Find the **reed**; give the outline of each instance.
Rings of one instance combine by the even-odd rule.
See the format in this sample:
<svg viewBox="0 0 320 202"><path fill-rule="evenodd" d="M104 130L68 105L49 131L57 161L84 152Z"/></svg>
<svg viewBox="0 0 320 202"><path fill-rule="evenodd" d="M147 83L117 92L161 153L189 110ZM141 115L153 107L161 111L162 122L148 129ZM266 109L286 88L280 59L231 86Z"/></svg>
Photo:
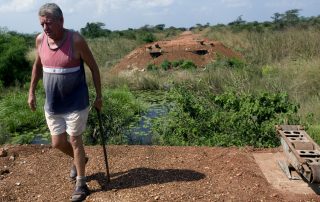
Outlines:
<svg viewBox="0 0 320 202"><path fill-rule="evenodd" d="M262 32L246 31L246 30L239 32L233 32L227 28L221 28L219 29L210 29L205 31L205 36L212 39L221 41L222 42L233 49L242 53L247 62L257 64L268 64L281 61L281 60L290 58L292 60L296 60L300 58L308 59L320 55L320 41L318 40L320 36L320 32L316 29L311 28L305 29L292 28L281 31L273 31L269 30Z"/></svg>
<svg viewBox="0 0 320 202"><path fill-rule="evenodd" d="M113 66L115 64L123 57L140 44L137 41L123 38L97 38L95 39L88 39L88 44L94 56L97 63L100 68L109 68Z"/></svg>

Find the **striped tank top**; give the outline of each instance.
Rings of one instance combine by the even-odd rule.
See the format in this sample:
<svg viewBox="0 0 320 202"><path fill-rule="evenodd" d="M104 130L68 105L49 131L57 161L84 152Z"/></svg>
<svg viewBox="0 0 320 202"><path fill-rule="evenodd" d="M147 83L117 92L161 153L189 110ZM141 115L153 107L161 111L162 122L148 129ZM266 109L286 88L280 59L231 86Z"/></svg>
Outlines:
<svg viewBox="0 0 320 202"><path fill-rule="evenodd" d="M88 88L86 82L84 66L82 59L75 59L73 56L73 42L72 37L74 31L66 30L66 34L65 39L59 47L55 49L51 49L48 43L48 39L45 33L42 34L43 36L41 44L38 51L43 68L43 82L46 95L45 105L44 107L47 113L52 114L63 114L83 110L89 106Z"/></svg>

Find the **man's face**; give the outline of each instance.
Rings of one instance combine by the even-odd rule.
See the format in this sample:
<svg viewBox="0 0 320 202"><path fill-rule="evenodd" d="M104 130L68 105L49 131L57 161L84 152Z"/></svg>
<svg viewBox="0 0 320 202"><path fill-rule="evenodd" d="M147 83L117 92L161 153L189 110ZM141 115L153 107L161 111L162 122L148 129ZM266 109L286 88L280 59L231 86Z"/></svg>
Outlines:
<svg viewBox="0 0 320 202"><path fill-rule="evenodd" d="M55 39L60 36L59 35L61 32L63 28L63 18L59 19L56 19L50 16L39 16L40 23L45 33L48 37L52 39Z"/></svg>

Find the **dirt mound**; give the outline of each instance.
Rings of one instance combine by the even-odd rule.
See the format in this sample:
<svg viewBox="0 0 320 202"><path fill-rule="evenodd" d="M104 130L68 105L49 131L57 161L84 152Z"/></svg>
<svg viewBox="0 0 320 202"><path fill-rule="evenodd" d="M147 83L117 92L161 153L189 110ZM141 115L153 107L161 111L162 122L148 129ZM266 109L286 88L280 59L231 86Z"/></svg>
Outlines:
<svg viewBox="0 0 320 202"><path fill-rule="evenodd" d="M144 146L108 146L109 162L111 178L110 183L106 182L103 152L101 146L90 146L85 147L89 160L86 171L87 177L87 184L92 192L86 201L165 201L271 201L320 201L320 197L314 193L310 194L295 194L287 190L283 191L276 189L270 185L254 159L253 154L259 152L277 152L277 149L266 149L258 151L247 148L192 147ZM0 170L2 170L0 181L0 201L68 201L75 185L68 180L71 159L60 152L47 146L33 145L23 145L21 146L7 146L7 155L0 158Z"/></svg>
<svg viewBox="0 0 320 202"><path fill-rule="evenodd" d="M150 64L159 65L165 60L172 62L182 60L191 60L198 67L202 67L207 64L215 60L218 54L228 57L241 57L239 53L237 53L226 47L220 42L216 41L211 41L207 39L202 37L198 34L193 34L189 31L182 33L179 37L171 40L158 41L153 43L146 44L134 50L122 59L119 63L114 66L114 71L129 70L143 70Z"/></svg>

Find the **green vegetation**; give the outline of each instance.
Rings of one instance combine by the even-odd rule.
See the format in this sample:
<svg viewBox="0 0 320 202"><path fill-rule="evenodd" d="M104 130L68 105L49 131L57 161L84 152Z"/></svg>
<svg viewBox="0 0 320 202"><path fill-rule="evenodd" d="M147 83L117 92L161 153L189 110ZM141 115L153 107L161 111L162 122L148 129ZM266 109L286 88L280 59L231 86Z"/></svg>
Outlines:
<svg viewBox="0 0 320 202"><path fill-rule="evenodd" d="M104 29L105 24L100 22L97 22L93 23L87 23L85 27L80 29L80 33L87 38L98 38L105 37L111 39L118 38L123 38L132 40L136 40L142 42L146 42L146 43L161 39L167 37L175 36L182 32L188 30L185 28L178 28L172 27L166 28L164 24L160 24L155 26L145 25L143 27L136 29L132 29L130 28L126 30L118 31L111 31L107 29Z"/></svg>
<svg viewBox="0 0 320 202"><path fill-rule="evenodd" d="M5 33L0 35L0 87L2 86L7 87L16 84L22 84L26 82L30 78L31 66L28 62L25 56L28 50L28 47L24 38L22 37Z"/></svg>
<svg viewBox="0 0 320 202"><path fill-rule="evenodd" d="M138 118L142 113L146 109L144 103L136 99L132 93L126 88L118 88L120 89L108 90L104 90L103 94L104 100L104 107L102 113L102 117L104 129L105 134L107 134L110 143L115 144L122 144L127 143L127 139L125 137L125 131L131 123L134 123L138 121ZM101 141L99 137L95 137L94 135L98 128L98 123L97 116L95 112L91 112L88 119L88 127L85 133L84 138L85 143L90 144L95 144Z"/></svg>
<svg viewBox="0 0 320 202"><path fill-rule="evenodd" d="M148 105L137 98L142 90L153 91L158 90L170 92L163 99L169 100L168 113L152 121L153 143L163 145L181 145L236 146L273 147L279 144L274 125L279 124L303 124L316 142L320 143L320 95L318 91L320 84L318 77L320 73L320 44L319 40L320 17L300 17L298 8L281 14L277 13L272 17L273 22L245 22L240 15L235 21L225 25L198 24L190 29L194 32L199 33L210 39L220 41L228 47L242 54L242 58L227 58L219 55L215 61L203 68L196 68L193 62L188 60L170 61L166 60L158 66L151 63L145 68L152 71L112 73L109 69L133 49L148 42L175 36L186 29L173 27L167 28L163 24L119 31L111 31L103 28L104 23L89 23L80 31L87 39L102 72L104 103L103 119L105 132L109 137L109 143L116 144L128 143L125 135L128 128L134 126L147 110ZM28 61L32 62L34 48L30 46L29 37L6 31L0 31L0 75L1 79L0 106L0 145L6 142L15 143L28 143L38 134L48 135L42 109L44 93L41 85L38 90L38 109L34 114L27 108L27 97L28 85L25 78L30 78L31 68ZM95 144L99 142L93 135L97 128L97 120L95 112L90 112L88 128L84 136L86 144ZM14 78L1 77L6 73ZM93 89L91 81L89 89ZM17 74L10 73L15 70ZM29 59L25 60L26 55Z"/></svg>
<svg viewBox="0 0 320 202"><path fill-rule="evenodd" d="M0 133L1 140L0 145L6 142L15 143L27 143L31 141L35 135L40 134L48 134L44 116L43 106L44 102L44 93L42 88L40 85L37 95L37 104L38 108L35 112L31 112L27 104L28 94L28 88L14 88L12 87L3 91L2 91L0 99L0 118L1 122Z"/></svg>
<svg viewBox="0 0 320 202"><path fill-rule="evenodd" d="M154 64L150 64L147 66L147 70L154 71L154 70L158 70L162 69L162 70L166 71L170 69L180 69L185 70L192 69L196 69L197 67L192 61L188 60L183 60L173 61L171 62L167 60L164 60L160 65L160 67Z"/></svg>
<svg viewBox="0 0 320 202"><path fill-rule="evenodd" d="M102 23L98 22L99 23L87 23L86 27L81 29L81 33L88 38L88 43L97 61L98 65L102 68L106 67L107 68L111 67L117 63L122 58L132 50L140 45L163 39L163 38L176 36L180 33L186 29L180 28L169 27L171 28L165 28L165 25L159 24L161 25L152 26L146 25L138 29L131 29L120 31L111 31L102 27L106 26Z"/></svg>
<svg viewBox="0 0 320 202"><path fill-rule="evenodd" d="M1 93L3 95L0 99L0 120L2 120L0 124L0 144L7 142L16 144L17 143L29 143L39 134L43 134L46 139L50 142L50 137L48 129L46 125L43 108L45 95L42 87L40 84L37 91L37 109L35 112L31 112L27 104L28 88L13 88ZM104 100L103 121L106 132L110 138L109 141L112 143L125 143L124 134L124 130L131 123L137 121L137 115L141 114L145 109L144 104L136 99L133 95L127 88L120 88L111 90L104 89L103 92ZM92 110L90 113L88 123L88 129L84 135L84 141L88 144L93 144L99 141L93 138L94 130L98 129L98 123L96 113Z"/></svg>
<svg viewBox="0 0 320 202"><path fill-rule="evenodd" d="M276 124L286 122L290 124L299 121L296 114L298 107L290 103L286 94L280 93L271 94L269 93L261 93L257 95L247 94L237 94L233 92L228 92L218 95L212 94L204 90L200 92L195 92L185 87L183 86L175 89L171 92L170 96L174 103L174 107L168 115L159 118L155 122L154 127L155 135L159 144L168 145L196 145L219 146L242 146L249 145L257 147L269 147L278 146L279 142L275 134L274 127Z"/></svg>

